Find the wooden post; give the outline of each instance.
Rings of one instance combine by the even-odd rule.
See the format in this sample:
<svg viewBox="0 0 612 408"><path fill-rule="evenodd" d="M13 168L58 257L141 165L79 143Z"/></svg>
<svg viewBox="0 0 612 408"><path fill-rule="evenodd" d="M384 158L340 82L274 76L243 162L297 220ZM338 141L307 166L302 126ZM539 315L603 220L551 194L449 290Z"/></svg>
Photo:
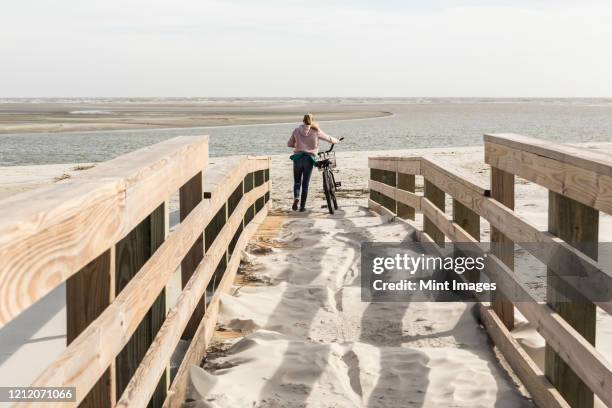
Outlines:
<svg viewBox="0 0 612 408"><path fill-rule="evenodd" d="M370 179L380 182L393 187L397 187L397 173L394 171L378 169L373 169L373 167L370 171ZM370 198L374 201L380 204L395 214L397 214L397 210L396 203L394 197L389 197L379 192L375 191L370 191Z"/></svg>
<svg viewBox="0 0 612 408"><path fill-rule="evenodd" d="M445 211L445 195L444 191L440 189L432 183L426 179L424 181L424 196L443 212ZM423 231L426 233L440 246L444 246L445 240L445 235L431 220L424 216Z"/></svg>
<svg viewBox="0 0 612 408"><path fill-rule="evenodd" d="M415 193L415 175L409 174L397 173L397 188L400 189ZM397 204L397 216L404 219L408 219L415 220L415 209L398 201Z"/></svg>
<svg viewBox="0 0 612 408"><path fill-rule="evenodd" d="M478 241L480 241L480 217L475 212L464 205L460 202L453 198L453 221L464 229L471 236Z"/></svg>
<svg viewBox="0 0 612 408"><path fill-rule="evenodd" d="M115 252L113 247L105 252L67 280L66 287L67 335L67 344L71 343L91 322L97 318L114 299L115 295ZM80 405L81 407L104 408L114 406L116 402L116 386L115 367L114 362L105 372L94 387L90 391Z"/></svg>
<svg viewBox="0 0 612 408"><path fill-rule="evenodd" d="M549 209L548 228L549 232L559 237L597 261L597 251L599 216L599 211L557 193L549 190ZM595 346L596 326L596 306L587 300L571 301L564 294L568 289L566 283L549 270L547 290L547 303L591 344ZM545 352L545 374L551 382L570 405L575 408L592 408L594 402L593 393L563 359L547 344ZM575 300L576 292L569 298Z"/></svg>
<svg viewBox="0 0 612 408"><path fill-rule="evenodd" d="M226 219L228 219L233 213L238 205L244 194L244 181L243 179L233 192L228 199L227 204L227 208ZM237 230L234 237L230 243L228 253L230 257L233 252L235 246L241 233L242 233L244 226L244 217L243 221Z"/></svg>
<svg viewBox="0 0 612 408"><path fill-rule="evenodd" d="M243 181L244 193L246 194L254 188L254 171L246 175ZM243 222L243 226L246 227L255 216L255 204L246 210Z"/></svg>
<svg viewBox="0 0 612 408"><path fill-rule="evenodd" d="M117 294L122 290L163 242L167 233L167 212L165 203L159 207L137 226L124 238L116 244L116 254L115 258L116 268L115 290ZM122 394L164 321L166 313L165 290L162 290L142 321L124 348L116 358L117 397ZM167 387L167 376L164 372L150 402L150 407L161 407L165 398Z"/></svg>
<svg viewBox="0 0 612 408"><path fill-rule="evenodd" d="M206 227L204 232L205 240L205 251L208 251L211 246L226 223L228 211L228 202L226 202L215 215ZM207 292L213 293L220 279L220 274L222 274L225 268L227 257L227 250L224 257L219 261L219 265L223 268L223 271L219 272L220 266L217 267L214 274L211 279L207 288ZM246 211L253 211L253 205Z"/></svg>
<svg viewBox="0 0 612 408"><path fill-rule="evenodd" d="M388 185L395 187L397 186L397 172L384 170L381 173L381 182ZM385 207L395 214L397 214L397 206L394 197L389 197L382 195L383 202L383 206Z"/></svg>
<svg viewBox="0 0 612 408"><path fill-rule="evenodd" d="M479 215L455 199L453 199L453 221L461 227L471 236L476 240L480 242L480 219ZM476 269L466 274L467 279L471 282L478 282L480 279L480 274Z"/></svg>
<svg viewBox="0 0 612 408"><path fill-rule="evenodd" d="M202 172L199 172L179 189L180 217L181 223L189 214L203 199L203 187ZM199 235L192 247L181 262L181 277L182 287L183 289L204 257L204 239L203 235ZM182 338L189 341L193 336L205 312L206 299L204 295L197 305L191 318L185 329Z"/></svg>
<svg viewBox="0 0 612 408"><path fill-rule="evenodd" d="M503 204L510 209L514 209L515 203L514 180L514 175L491 166L491 197ZM514 246L511 240L494 227L491 227L491 233L492 253L496 255L499 259L511 269L514 269ZM513 303L506 299L503 294L498 294L494 297L493 306L494 310L508 330L512 330L514 326L514 307Z"/></svg>

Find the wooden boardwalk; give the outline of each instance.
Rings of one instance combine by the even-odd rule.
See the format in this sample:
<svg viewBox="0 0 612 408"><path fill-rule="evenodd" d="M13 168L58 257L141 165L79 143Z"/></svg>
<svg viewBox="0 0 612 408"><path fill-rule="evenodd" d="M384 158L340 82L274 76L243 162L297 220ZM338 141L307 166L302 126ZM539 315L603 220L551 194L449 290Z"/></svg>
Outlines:
<svg viewBox="0 0 612 408"><path fill-rule="evenodd" d="M8 324L65 282L66 290L68 348L34 380L33 386L76 386L76 401L64 404L105 407L179 406L185 402L190 367L199 365L206 355L219 315L220 300L232 288L243 250L263 222L257 240L272 240L275 232L291 223L278 216L266 218L270 205L270 159L266 157L231 157L209 165L207 137L177 137L101 164L67 180L0 201L0 328ZM317 226L335 231L345 222L380 219L391 220L420 241L435 244L442 254L447 242L478 243L482 219L491 225L491 240L496 243L538 243L523 248L549 268L548 288L555 289L547 304L532 301L512 302L514 298L529 299L529 292L514 272L514 253L499 245L487 259L487 275L498 284L503 294L490 304L482 301L478 309L484 327L539 407L592 407L595 400L612 407L612 365L595 347L595 310L612 313L612 271L597 260L599 213L612 214L612 158L603 154L516 135L485 135L485 162L491 166L491 181L485 185L464 173L429 157L370 157L369 208L383 215L381 219L358 211L343 220L317 212L292 220L316 235ZM518 176L549 190L548 231L541 231L514 211L514 186ZM518 309L546 340L545 366L540 368L511 336ZM342 258L350 255L362 238L338 234L323 248L343 248ZM335 290L343 290L344 275L311 276L311 285L321 280ZM166 291L170 278L180 272L182 293L170 303ZM578 302L559 302L567 287L580 287L587 295ZM170 360L178 344L189 344L176 373L169 370ZM169 230L170 200L176 193L179 198L179 225ZM564 265L579 265L589 279L576 279L559 273ZM299 278L289 266L282 277L287 285ZM346 336L344 341L373 345L368 339ZM417 194L416 184L424 186L424 194ZM310 251L320 242L313 236ZM388 307L389 317L398 311ZM423 218L422 228L414 220Z"/></svg>

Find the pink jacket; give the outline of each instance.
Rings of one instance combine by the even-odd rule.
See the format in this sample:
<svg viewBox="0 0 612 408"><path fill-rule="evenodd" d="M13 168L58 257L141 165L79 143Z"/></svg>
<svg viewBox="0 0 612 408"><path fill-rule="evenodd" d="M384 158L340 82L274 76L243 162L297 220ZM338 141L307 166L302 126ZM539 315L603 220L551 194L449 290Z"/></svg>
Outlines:
<svg viewBox="0 0 612 408"><path fill-rule="evenodd" d="M319 145L319 138L330 143L339 143L339 140L326 134L320 130L316 131L309 126L304 124L302 124L294 130L287 144L288 147L294 148L294 152L303 152L316 155L318 153Z"/></svg>

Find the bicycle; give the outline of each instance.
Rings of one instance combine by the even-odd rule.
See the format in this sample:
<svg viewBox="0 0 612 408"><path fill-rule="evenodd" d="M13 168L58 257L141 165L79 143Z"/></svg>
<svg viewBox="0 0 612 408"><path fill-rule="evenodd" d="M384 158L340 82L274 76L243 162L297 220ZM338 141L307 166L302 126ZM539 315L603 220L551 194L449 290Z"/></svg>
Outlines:
<svg viewBox="0 0 612 408"><path fill-rule="evenodd" d="M335 179L334 172L332 169L336 167L336 161L335 154L333 151L335 144L332 144L328 151L318 152L318 159L315 165L319 170L323 172L322 176L323 180L323 189L327 204L320 207L323 208L327 207L330 214L334 214L334 210L338 209L336 194L336 188L341 186L341 182L336 182ZM341 141L345 138L341 138L339 140Z"/></svg>

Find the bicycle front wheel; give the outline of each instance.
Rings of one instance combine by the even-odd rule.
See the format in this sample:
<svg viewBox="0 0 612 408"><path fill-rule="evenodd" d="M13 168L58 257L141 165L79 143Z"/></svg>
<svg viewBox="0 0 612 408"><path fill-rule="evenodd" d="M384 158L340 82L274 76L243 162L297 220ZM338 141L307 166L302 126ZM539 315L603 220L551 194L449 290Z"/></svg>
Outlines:
<svg viewBox="0 0 612 408"><path fill-rule="evenodd" d="M332 200L332 191L330 188L330 184L331 178L329 169L325 169L323 173L323 186L324 194L326 199L328 210L330 214L334 214L334 206Z"/></svg>

